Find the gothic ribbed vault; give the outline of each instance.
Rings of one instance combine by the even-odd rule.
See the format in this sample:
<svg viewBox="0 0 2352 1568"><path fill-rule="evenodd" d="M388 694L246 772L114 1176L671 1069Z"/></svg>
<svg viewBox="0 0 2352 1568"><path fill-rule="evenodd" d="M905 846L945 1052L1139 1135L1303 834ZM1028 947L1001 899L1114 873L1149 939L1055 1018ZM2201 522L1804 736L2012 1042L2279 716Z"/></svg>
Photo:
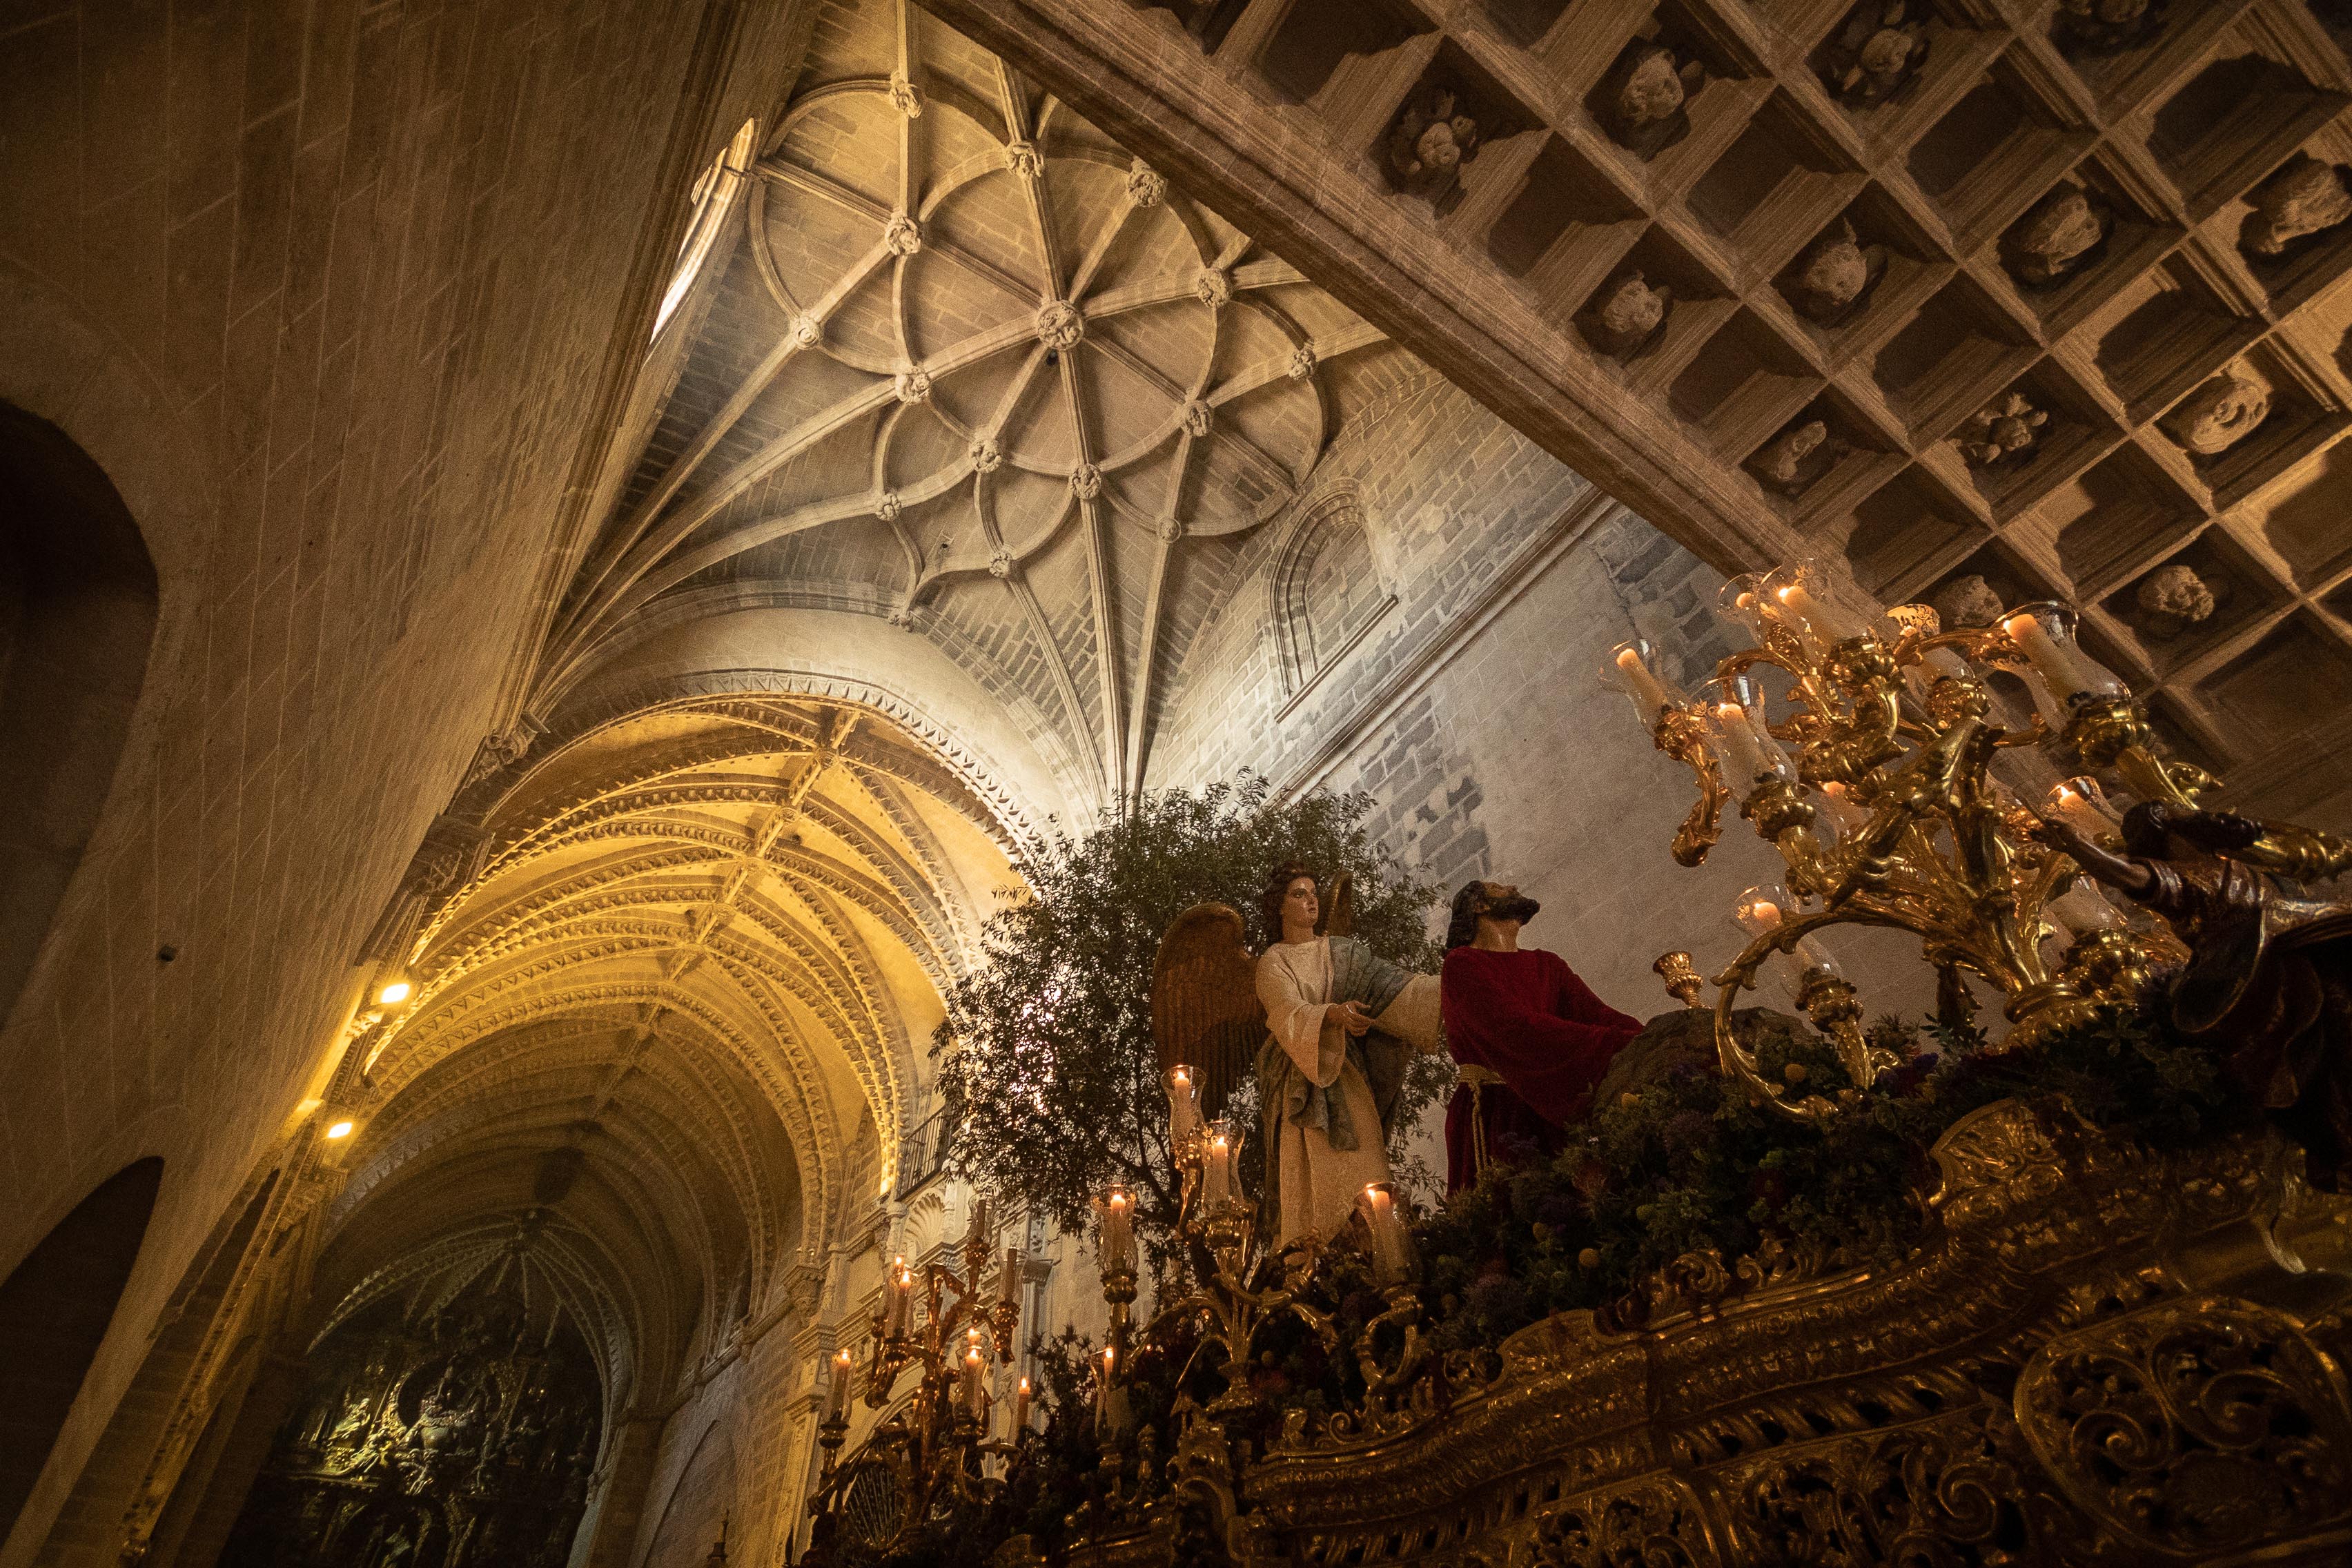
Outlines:
<svg viewBox="0 0 2352 1568"><path fill-rule="evenodd" d="M819 605L882 617L943 649L1029 730L1071 801L1103 804L1141 787L1158 712L1192 632L1218 601L1237 540L1296 497L1339 427L1390 383L1423 374L1361 321L992 57L899 0L825 5L807 68L749 166L730 226L703 260L707 279L655 344L673 378L643 419L598 542L563 605L534 706L541 710L656 627L745 605Z"/></svg>

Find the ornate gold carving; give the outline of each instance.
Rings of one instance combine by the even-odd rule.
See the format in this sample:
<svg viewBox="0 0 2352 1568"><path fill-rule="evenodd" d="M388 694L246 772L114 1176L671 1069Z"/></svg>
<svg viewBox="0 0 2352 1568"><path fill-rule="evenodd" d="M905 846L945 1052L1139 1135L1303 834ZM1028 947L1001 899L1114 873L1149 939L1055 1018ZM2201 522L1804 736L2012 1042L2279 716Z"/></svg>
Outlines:
<svg viewBox="0 0 2352 1568"><path fill-rule="evenodd" d="M2352 1513L2352 1408L2340 1368L2286 1314L2249 1302L2209 1295L2172 1300L2058 1337L2042 1349L2021 1377L2014 1398L2018 1423L2035 1454L2071 1501L2122 1540L2146 1552L2195 1560L2329 1525Z"/></svg>

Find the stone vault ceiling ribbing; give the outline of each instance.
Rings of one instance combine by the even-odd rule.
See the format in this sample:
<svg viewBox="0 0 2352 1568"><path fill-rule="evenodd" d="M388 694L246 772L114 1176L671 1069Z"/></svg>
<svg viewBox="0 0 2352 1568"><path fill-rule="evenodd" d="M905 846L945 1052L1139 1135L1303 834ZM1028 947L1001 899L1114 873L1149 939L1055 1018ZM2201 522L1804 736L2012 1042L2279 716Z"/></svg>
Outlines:
<svg viewBox="0 0 2352 1568"><path fill-rule="evenodd" d="M730 692L671 698L565 726L520 762L477 782L452 813L477 820L447 886L402 952L415 1000L358 1041L365 1066L361 1156L338 1202L327 1299L354 1304L399 1279L521 1242L602 1342L598 1354L666 1386L690 1349L772 1300L792 1266L816 1258L895 1179L901 1134L922 1113L925 1052L943 987L971 962L977 925L1012 879L1004 826L920 740L877 710L777 694Z"/></svg>
<svg viewBox="0 0 2352 1568"><path fill-rule="evenodd" d="M1209 585L1232 541L1291 501L1369 383L1403 361L1381 336L993 58L905 4L866 0L825 7L799 88L761 142L724 269L672 327L695 335L679 376L564 610L539 700L546 703L648 625L698 608L866 587L863 607L939 641L983 682L1042 716L1076 799L1108 801L1139 788L1169 660L1214 595Z"/></svg>

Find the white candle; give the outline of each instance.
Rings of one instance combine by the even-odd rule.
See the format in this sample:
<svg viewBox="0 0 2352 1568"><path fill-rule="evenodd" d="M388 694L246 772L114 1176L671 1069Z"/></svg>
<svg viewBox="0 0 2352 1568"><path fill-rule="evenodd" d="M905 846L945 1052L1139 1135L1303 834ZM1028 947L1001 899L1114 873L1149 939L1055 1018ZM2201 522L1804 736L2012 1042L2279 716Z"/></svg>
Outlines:
<svg viewBox="0 0 2352 1568"><path fill-rule="evenodd" d="M1828 642L1843 640L1855 635L1858 628L1851 619L1841 615L1820 597L1809 592L1801 575L1772 589L1773 596L1798 621L1800 629L1809 629L1817 637Z"/></svg>
<svg viewBox="0 0 2352 1568"><path fill-rule="evenodd" d="M1213 1212L1228 1205L1234 1199L1233 1168L1234 1139L1226 1124L1222 1121L1210 1125L1203 1141L1201 1192L1202 1209Z"/></svg>
<svg viewBox="0 0 2352 1568"><path fill-rule="evenodd" d="M1109 1417L1110 1393L1116 1356L1116 1348L1106 1346L1101 1352L1095 1389L1094 1412L1098 1424L1108 1424Z"/></svg>
<svg viewBox="0 0 2352 1568"><path fill-rule="evenodd" d="M1386 1183L1369 1184L1363 1191L1376 1272L1382 1285L1402 1282L1408 1273L1407 1242L1401 1215L1396 1213L1391 1187Z"/></svg>
<svg viewBox="0 0 2352 1568"><path fill-rule="evenodd" d="M1637 644L1628 642L1614 652L1613 663L1633 695L1645 721L1654 725L1659 716L1673 701L1672 695L1648 667L1643 651Z"/></svg>
<svg viewBox="0 0 2352 1568"><path fill-rule="evenodd" d="M1123 1187L1114 1186L1108 1190L1104 1202L1099 1265L1106 1275L1121 1272L1132 1274L1135 1268L1135 1249L1131 1227L1132 1194Z"/></svg>
<svg viewBox="0 0 2352 1568"><path fill-rule="evenodd" d="M1768 771L1764 754L1748 724L1746 710L1737 701L1720 700L1715 704L1716 729L1722 740L1734 787L1744 785Z"/></svg>
<svg viewBox="0 0 2352 1568"><path fill-rule="evenodd" d="M2048 606L2011 613L2001 624L2004 631L2030 662L2060 704L2080 693L2119 697L2126 689L2120 681L2080 649L2063 608Z"/></svg>
<svg viewBox="0 0 2352 1568"><path fill-rule="evenodd" d="M987 1396L983 1377L984 1361L981 1349L974 1345L968 1349L961 1364L961 1390L966 1408L975 1422L984 1422L986 1416Z"/></svg>
<svg viewBox="0 0 2352 1568"><path fill-rule="evenodd" d="M885 1337L888 1339L903 1339L908 1331L911 1304L912 1276L902 1256L893 1259L889 1278Z"/></svg>
<svg viewBox="0 0 2352 1568"><path fill-rule="evenodd" d="M970 1233L966 1240L986 1243L992 1237L992 1217L991 1202L984 1194L976 1199Z"/></svg>
<svg viewBox="0 0 2352 1568"><path fill-rule="evenodd" d="M2114 820L2099 808L2104 798L2095 781L2085 778L2065 780L2051 789L2047 799L2050 814L2073 826L2084 837L2096 842L2102 835L2112 833L2116 826Z"/></svg>
<svg viewBox="0 0 2352 1568"><path fill-rule="evenodd" d="M1031 1380L1025 1375L1019 1379L1016 1388L1010 1431L1015 1438L1028 1428L1032 1392Z"/></svg>
<svg viewBox="0 0 2352 1568"><path fill-rule="evenodd" d="M853 1376L853 1361L850 1350L845 1347L837 1352L831 1361L824 1418L827 1422L845 1418Z"/></svg>
<svg viewBox="0 0 2352 1568"><path fill-rule="evenodd" d="M1023 1252L1019 1247L1008 1247L1004 1253L1003 1268L1000 1279L999 1300L1005 1308L1017 1310L1018 1295L1023 1269Z"/></svg>
<svg viewBox="0 0 2352 1568"><path fill-rule="evenodd" d="M1197 1135L1201 1122L1194 1070L1189 1064L1177 1064L1169 1070L1167 1087L1170 1108L1170 1137L1171 1148L1181 1156L1185 1152L1191 1141Z"/></svg>

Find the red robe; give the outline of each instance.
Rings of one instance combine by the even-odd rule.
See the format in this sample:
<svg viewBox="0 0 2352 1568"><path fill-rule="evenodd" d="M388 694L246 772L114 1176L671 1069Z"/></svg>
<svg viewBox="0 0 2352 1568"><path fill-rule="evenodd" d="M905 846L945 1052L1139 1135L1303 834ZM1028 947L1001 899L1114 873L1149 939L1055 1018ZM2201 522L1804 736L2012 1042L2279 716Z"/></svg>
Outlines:
<svg viewBox="0 0 2352 1568"><path fill-rule="evenodd" d="M1643 1028L1641 1022L1603 1004L1557 954L1544 951L1494 952L1465 945L1448 952L1443 963L1441 1005L1448 1048L1457 1063L1490 1069L1501 1076L1501 1083L1457 1084L1447 1113L1448 1194L1475 1183L1479 1172L1474 1136L1474 1105L1482 1112L1488 1161L1508 1161L1513 1146L1528 1145L1543 1155L1559 1152L1561 1124L1585 1114L1591 1092L1620 1049Z"/></svg>

